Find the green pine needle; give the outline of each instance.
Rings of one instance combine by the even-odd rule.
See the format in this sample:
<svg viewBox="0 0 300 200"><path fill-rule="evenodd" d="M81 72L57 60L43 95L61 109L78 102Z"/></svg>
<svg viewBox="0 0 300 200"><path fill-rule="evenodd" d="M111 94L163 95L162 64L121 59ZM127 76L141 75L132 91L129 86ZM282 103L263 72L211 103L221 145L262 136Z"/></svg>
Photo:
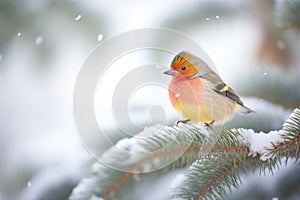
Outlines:
<svg viewBox="0 0 300 200"><path fill-rule="evenodd" d="M241 183L240 176L243 173L250 173L258 170L263 173L266 171L272 171L279 165L282 158L289 159L293 157L296 161L299 157L300 139L300 109L297 107L284 124L282 130L270 132L269 134L261 133L256 133L252 130L238 129L227 130L225 129L205 127L201 125L189 124L184 124L169 126L155 126L147 128L139 134L129 139L124 139L106 152L100 157L101 163L95 163L89 176L82 180L79 184L73 191L69 199L72 200L86 200L90 199L94 196L106 199L132 199L135 190L142 180L154 174L159 176L175 169L188 167L185 173L177 177L172 187L171 196L172 199L217 199L224 198L227 189L238 188ZM250 140L258 136L267 141L265 148L260 149ZM274 138L267 136L275 136Z"/></svg>

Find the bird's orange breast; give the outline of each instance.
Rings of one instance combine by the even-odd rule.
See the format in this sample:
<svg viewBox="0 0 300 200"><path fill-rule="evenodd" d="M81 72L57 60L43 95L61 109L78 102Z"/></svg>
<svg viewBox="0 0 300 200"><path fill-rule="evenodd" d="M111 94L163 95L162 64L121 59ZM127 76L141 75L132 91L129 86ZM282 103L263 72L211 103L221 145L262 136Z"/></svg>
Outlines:
<svg viewBox="0 0 300 200"><path fill-rule="evenodd" d="M173 77L170 83L169 88L169 93L170 99L172 103L176 110L180 109L178 108L181 104L198 105L198 107L201 103L201 90L199 90L203 87L203 83L201 79L199 78L190 79L186 79L182 76L175 76L177 77Z"/></svg>
<svg viewBox="0 0 300 200"><path fill-rule="evenodd" d="M212 104L213 100L211 94L211 90L207 86L205 82L200 78L189 79L185 79L179 76L177 76L172 78L169 87L169 93L170 99L174 107L180 115L182 115L185 119L189 119L195 122L210 123L213 119L213 113Z"/></svg>

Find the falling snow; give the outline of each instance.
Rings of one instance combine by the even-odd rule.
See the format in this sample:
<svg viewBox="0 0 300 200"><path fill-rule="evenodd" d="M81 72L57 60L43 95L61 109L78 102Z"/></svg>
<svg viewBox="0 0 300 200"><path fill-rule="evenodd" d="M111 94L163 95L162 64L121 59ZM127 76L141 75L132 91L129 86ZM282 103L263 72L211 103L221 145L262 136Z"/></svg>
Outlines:
<svg viewBox="0 0 300 200"><path fill-rule="evenodd" d="M82 17L82 15L80 14L78 14L75 19L75 21L79 21Z"/></svg>
<svg viewBox="0 0 300 200"><path fill-rule="evenodd" d="M181 94L177 93L176 92L175 97L179 97L180 95Z"/></svg>
<svg viewBox="0 0 300 200"><path fill-rule="evenodd" d="M262 75L267 76L269 74L266 72Z"/></svg>
<svg viewBox="0 0 300 200"><path fill-rule="evenodd" d="M17 36L21 36L21 33L19 32L18 31Z"/></svg>
<svg viewBox="0 0 300 200"><path fill-rule="evenodd" d="M278 49L282 50L285 49L286 45L284 41L280 40L278 42L277 40L277 45Z"/></svg>
<svg viewBox="0 0 300 200"><path fill-rule="evenodd" d="M38 36L35 41L36 46L37 45L41 45L43 41L43 37L42 36Z"/></svg>
<svg viewBox="0 0 300 200"><path fill-rule="evenodd" d="M207 21L209 21L211 19L207 17L206 20Z"/></svg>
<svg viewBox="0 0 300 200"><path fill-rule="evenodd" d="M103 34L98 34L97 39L99 42L102 41L103 37Z"/></svg>
<svg viewBox="0 0 300 200"><path fill-rule="evenodd" d="M27 187L31 187L32 185L33 184L29 181L28 180Z"/></svg>
<svg viewBox="0 0 300 200"><path fill-rule="evenodd" d="M220 18L217 14L216 19L220 19Z"/></svg>

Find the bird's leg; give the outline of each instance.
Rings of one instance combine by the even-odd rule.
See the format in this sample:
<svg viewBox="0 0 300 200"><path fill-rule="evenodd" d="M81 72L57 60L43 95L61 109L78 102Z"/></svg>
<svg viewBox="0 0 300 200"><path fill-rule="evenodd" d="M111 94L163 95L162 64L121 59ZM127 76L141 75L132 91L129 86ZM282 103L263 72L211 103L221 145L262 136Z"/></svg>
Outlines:
<svg viewBox="0 0 300 200"><path fill-rule="evenodd" d="M190 121L192 120L189 119L185 119L187 120L179 120L175 123L178 125L180 123L184 123L185 124Z"/></svg>
<svg viewBox="0 0 300 200"><path fill-rule="evenodd" d="M210 121L212 122L206 123L205 122L205 127L211 127L215 121L215 120Z"/></svg>

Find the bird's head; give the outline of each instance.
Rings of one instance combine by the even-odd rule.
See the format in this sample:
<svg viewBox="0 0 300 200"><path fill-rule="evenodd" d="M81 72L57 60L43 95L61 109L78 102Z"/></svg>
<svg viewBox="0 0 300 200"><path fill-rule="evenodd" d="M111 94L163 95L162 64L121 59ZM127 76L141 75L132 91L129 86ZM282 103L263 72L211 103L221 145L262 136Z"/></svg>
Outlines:
<svg viewBox="0 0 300 200"><path fill-rule="evenodd" d="M175 76L183 76L184 78L188 78L192 77L196 74L197 74L199 70L198 66L192 63L191 62L191 58L193 55L189 53L185 52L181 52L175 56L171 64L171 69L168 70L163 73L168 75Z"/></svg>

